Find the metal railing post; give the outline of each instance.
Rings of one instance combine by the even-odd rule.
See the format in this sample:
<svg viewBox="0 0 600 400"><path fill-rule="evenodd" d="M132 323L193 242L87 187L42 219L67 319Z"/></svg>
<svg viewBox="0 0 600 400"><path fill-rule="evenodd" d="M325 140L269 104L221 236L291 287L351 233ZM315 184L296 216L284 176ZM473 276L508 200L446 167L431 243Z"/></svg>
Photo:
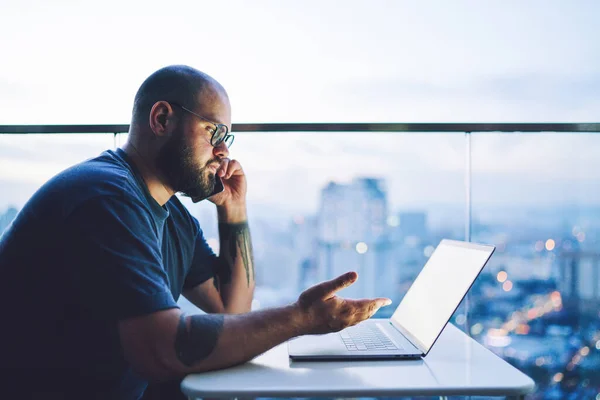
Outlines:
<svg viewBox="0 0 600 400"><path fill-rule="evenodd" d="M471 132L465 132L466 145L465 184L466 195L465 208L465 241L471 242L472 212L472 199L471 201L472 190L471 186L472 182L472 165L471 142ZM471 333L469 316L470 306L470 291L468 291L465 298L465 331L469 337Z"/></svg>

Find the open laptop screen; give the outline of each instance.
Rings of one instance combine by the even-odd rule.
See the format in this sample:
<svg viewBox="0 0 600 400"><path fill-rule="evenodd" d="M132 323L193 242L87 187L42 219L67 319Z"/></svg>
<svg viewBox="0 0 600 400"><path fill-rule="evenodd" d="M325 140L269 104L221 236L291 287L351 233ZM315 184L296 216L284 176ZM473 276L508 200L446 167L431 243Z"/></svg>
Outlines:
<svg viewBox="0 0 600 400"><path fill-rule="evenodd" d="M392 320L403 328L416 342L423 352L427 353L456 309L493 252L495 247L447 240L443 240L435 250L420 273L411 286L393 315Z"/></svg>

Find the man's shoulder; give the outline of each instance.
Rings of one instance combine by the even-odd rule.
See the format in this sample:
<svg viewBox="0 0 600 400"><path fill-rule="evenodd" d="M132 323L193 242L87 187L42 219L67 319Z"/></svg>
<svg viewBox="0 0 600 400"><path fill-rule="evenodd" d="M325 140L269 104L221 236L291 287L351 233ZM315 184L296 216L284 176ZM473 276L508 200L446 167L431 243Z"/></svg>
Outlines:
<svg viewBox="0 0 600 400"><path fill-rule="evenodd" d="M26 208L40 211L59 210L59 215L65 217L82 204L90 200L101 197L109 197L144 202L144 193L137 181L134 173L124 159L120 158L116 152L108 150L97 157L79 163L59 173L43 185L33 196L25 207Z"/></svg>
<svg viewBox="0 0 600 400"><path fill-rule="evenodd" d="M138 197L143 195L135 176L128 164L113 151L107 150L97 157L84 161L69 168L60 173L48 182L49 187L63 194L60 197L83 200L99 196Z"/></svg>

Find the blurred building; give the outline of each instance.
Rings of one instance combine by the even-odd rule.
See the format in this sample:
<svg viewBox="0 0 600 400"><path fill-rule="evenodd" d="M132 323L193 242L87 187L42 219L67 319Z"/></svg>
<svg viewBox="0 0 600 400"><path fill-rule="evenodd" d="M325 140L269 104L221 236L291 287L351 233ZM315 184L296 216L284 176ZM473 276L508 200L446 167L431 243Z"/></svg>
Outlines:
<svg viewBox="0 0 600 400"><path fill-rule="evenodd" d="M360 297L387 296L394 290L395 275L391 265L391 255L387 229L387 219L388 211L386 190L383 180L371 178L357 178L348 184L331 182L322 190L320 207L317 219L317 280L329 279L351 270L358 272L360 280L343 292L344 296L356 298Z"/></svg>
<svg viewBox="0 0 600 400"><path fill-rule="evenodd" d="M295 248L293 233L286 229L278 229L266 220L255 220L251 226L252 241L254 252L254 257L256 272L256 284L261 287L270 288L279 300L279 305L291 300L295 300L299 284L299 276L300 255Z"/></svg>
<svg viewBox="0 0 600 400"><path fill-rule="evenodd" d="M582 314L583 317L589 316L595 319L600 308L600 252L587 250L582 249L578 240L571 238L561 240L561 249L558 253L557 262L557 277L558 287L564 298L565 305L575 311Z"/></svg>
<svg viewBox="0 0 600 400"><path fill-rule="evenodd" d="M412 236L420 238L425 238L428 232L427 227L427 214L424 212L402 212L398 214L399 220L399 230L402 237L408 237Z"/></svg>
<svg viewBox="0 0 600 400"><path fill-rule="evenodd" d="M298 272L297 288L299 292L318 282L317 269L318 244L317 237L317 217L313 216L308 217L300 216L295 216L293 220L291 227L293 242L293 251L299 261L297 268Z"/></svg>
<svg viewBox="0 0 600 400"><path fill-rule="evenodd" d="M392 250L392 267L396 272L396 285L394 292L391 296L394 301L400 301L425 264L432 252L434 248L427 224L428 216L426 212L420 211L407 211L399 211L395 216L390 217Z"/></svg>

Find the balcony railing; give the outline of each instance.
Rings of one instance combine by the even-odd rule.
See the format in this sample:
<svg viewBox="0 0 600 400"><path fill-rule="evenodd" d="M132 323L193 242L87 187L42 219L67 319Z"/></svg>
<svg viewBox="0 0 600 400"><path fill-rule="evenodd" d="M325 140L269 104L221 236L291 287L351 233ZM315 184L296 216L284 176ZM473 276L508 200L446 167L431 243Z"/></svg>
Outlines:
<svg viewBox="0 0 600 400"><path fill-rule="evenodd" d="M403 132L438 133L442 132L465 133L473 133L492 132L509 133L524 132L531 133L540 132L573 133L577 132L600 133L600 123L233 123L232 132L365 132ZM129 128L128 124L103 125L0 125L0 134L54 134L111 133L116 134L128 132Z"/></svg>
<svg viewBox="0 0 600 400"><path fill-rule="evenodd" d="M449 188L442 186L450 175L451 186L461 185L460 209L438 207L437 214L459 214L460 226L456 231L443 224L435 228L429 227L428 214L415 209L397 214L389 211L388 198L368 210L379 222L367 221L364 226L366 239L360 241L350 232L359 226L356 217L325 219L323 208L312 216L295 216L285 228L264 224L251 229L260 236L255 244L258 264L263 264L262 284L256 295L262 306L275 305L282 295L287 301L308 285L336 274L340 268L362 268L360 285L353 294L363 296L380 295L393 297L395 305L429 255L432 248L441 237L473 241L491 242L498 246L498 251L472 290L465 305L454 314L453 322L501 356L518 366L537 381L539 398L573 393L585 399L592 388L600 388L600 380L596 372L600 366L600 201L594 201L594 171L600 170L600 158L596 166L594 154L600 154L600 137L587 135L600 133L600 123L251 123L233 125L232 133L249 133L253 140L274 133L295 141L301 134L318 135L319 141L338 140L339 134L367 143L376 140L384 147L397 134L420 137L424 134L451 136L461 165L433 182L417 179L407 190L414 190L416 185L439 185L441 194ZM0 139L19 140L22 136L60 134L111 134L115 148L129 125L0 125ZM552 187L556 171L566 170L556 182L558 189L554 193L565 193L569 207L545 205L548 195L544 191L521 207L519 194L533 190L526 186L537 181L548 181L544 188ZM551 163L566 163L551 172L537 165L543 161L548 143L552 143L566 156ZM532 137L539 156L533 162L526 151L505 159L506 143L517 149ZM340 187L350 193L366 193L380 181L367 178ZM492 186L501 188L496 193L510 192L498 204L487 206L481 200ZM419 142L417 158L424 158L431 150L431 141ZM276 149L253 155L262 167ZM331 209L348 210L363 206L363 200ZM337 180L336 172L319 171L326 180ZM291 286L282 285L276 280L290 277L294 278ZM528 177L523 184L513 181L514 176L521 176ZM315 155L331 157L331 147ZM282 272L279 264L289 261L292 265ZM583 161L577 156L584 150L590 153ZM410 163L397 156L392 164ZM571 155L570 142L577 143L576 153ZM518 173L502 175L509 166ZM297 169L312 167L310 159ZM265 189L277 193L272 184L266 184ZM444 157L445 148L431 157ZM556 139L562 135L570 138L568 142ZM327 195L325 187L321 193L321 203ZM335 229L325 230L323 226L330 223ZM331 169L335 169L338 161L331 161ZM490 156L495 163L484 164ZM0 208L0 232L3 212ZM291 153L298 147L289 145ZM376 273L369 270L381 267Z"/></svg>

